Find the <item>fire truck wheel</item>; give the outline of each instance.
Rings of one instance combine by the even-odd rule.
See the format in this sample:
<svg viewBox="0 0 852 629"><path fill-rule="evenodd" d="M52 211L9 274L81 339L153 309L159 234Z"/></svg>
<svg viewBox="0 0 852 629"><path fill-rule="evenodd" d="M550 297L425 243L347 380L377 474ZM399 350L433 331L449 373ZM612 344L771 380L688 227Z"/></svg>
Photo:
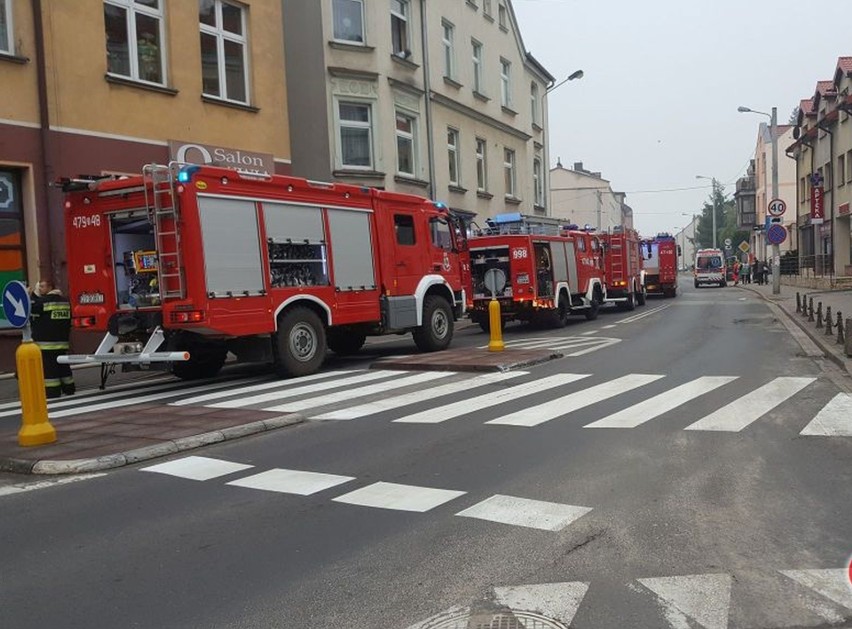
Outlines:
<svg viewBox="0 0 852 629"><path fill-rule="evenodd" d="M627 296L626 300L623 305L623 309L627 311L631 311L635 310L636 306L636 297L634 292L630 292Z"/></svg>
<svg viewBox="0 0 852 629"><path fill-rule="evenodd" d="M445 298L435 295L429 295L424 299L423 314L423 325L413 330L413 338L416 345L421 351L427 352L443 350L449 346L453 336L454 327L451 307Z"/></svg>
<svg viewBox="0 0 852 629"><path fill-rule="evenodd" d="M329 349L339 355L349 355L356 354L364 344L366 339L366 335L357 331L335 330L328 331L327 340Z"/></svg>
<svg viewBox="0 0 852 629"><path fill-rule="evenodd" d="M318 315L310 309L302 307L296 307L286 313L279 321L278 331L276 335L276 364L279 374L289 376L302 376L316 372L324 361L326 352L326 336L324 327Z"/></svg>
<svg viewBox="0 0 852 629"><path fill-rule="evenodd" d="M600 303L600 297L599 292L595 291L589 307L585 312L585 316L587 320L591 321L597 319L599 313Z"/></svg>
<svg viewBox="0 0 852 629"><path fill-rule="evenodd" d="M200 344L192 344L188 349L191 358L187 361L180 361L172 363L172 373L177 377L183 380L191 380L211 378L217 375L223 366L227 356L227 349L215 347L206 347Z"/></svg>
<svg viewBox="0 0 852 629"><path fill-rule="evenodd" d="M646 299L647 295L643 286L636 294L636 301L637 305L642 306L646 305Z"/></svg>
<svg viewBox="0 0 852 629"><path fill-rule="evenodd" d="M570 314L570 308L569 303L564 294L560 296L557 308L551 312L548 322L551 328L562 328L566 326L568 322Z"/></svg>

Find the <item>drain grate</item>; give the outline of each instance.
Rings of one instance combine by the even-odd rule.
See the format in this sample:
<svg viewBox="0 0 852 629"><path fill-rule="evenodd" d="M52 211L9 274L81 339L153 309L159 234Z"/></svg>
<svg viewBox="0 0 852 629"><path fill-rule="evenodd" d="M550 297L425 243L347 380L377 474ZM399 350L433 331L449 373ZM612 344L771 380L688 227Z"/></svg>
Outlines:
<svg viewBox="0 0 852 629"><path fill-rule="evenodd" d="M436 619L423 625L418 629L569 629L566 625L536 613L517 611L512 612L482 613L461 612Z"/></svg>

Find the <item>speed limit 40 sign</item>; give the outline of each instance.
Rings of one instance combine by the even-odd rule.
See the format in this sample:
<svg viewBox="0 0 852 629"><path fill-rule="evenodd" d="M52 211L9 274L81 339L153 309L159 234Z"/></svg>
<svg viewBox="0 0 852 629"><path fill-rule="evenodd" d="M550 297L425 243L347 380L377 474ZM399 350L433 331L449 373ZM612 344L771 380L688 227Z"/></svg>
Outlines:
<svg viewBox="0 0 852 629"><path fill-rule="evenodd" d="M774 199L769 202L767 208L768 214L773 217L779 217L783 215L786 211L786 203L781 199Z"/></svg>

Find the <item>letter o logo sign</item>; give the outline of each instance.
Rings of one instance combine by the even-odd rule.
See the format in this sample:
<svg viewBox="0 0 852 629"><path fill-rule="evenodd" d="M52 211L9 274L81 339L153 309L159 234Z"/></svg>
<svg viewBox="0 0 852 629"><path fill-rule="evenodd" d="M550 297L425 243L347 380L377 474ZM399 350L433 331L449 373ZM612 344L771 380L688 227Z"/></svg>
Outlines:
<svg viewBox="0 0 852 629"><path fill-rule="evenodd" d="M176 161L185 163L204 164L209 164L213 163L212 155L210 153L204 146L196 144L183 144L177 151L175 157ZM201 154L200 160L198 159L193 160L190 156L190 151L196 151Z"/></svg>

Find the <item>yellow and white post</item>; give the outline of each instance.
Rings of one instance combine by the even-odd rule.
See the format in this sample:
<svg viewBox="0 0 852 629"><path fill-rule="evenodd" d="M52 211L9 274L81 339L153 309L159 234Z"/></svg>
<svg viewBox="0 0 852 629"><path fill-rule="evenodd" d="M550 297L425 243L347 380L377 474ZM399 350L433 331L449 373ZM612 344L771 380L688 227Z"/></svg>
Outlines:
<svg viewBox="0 0 852 629"><path fill-rule="evenodd" d="M50 422L48 416L41 350L36 343L32 341L29 325L24 328L23 341L16 351L16 363L22 414L22 424L18 434L18 441L20 446L32 446L43 445L55 442L57 438L55 429Z"/></svg>
<svg viewBox="0 0 852 629"><path fill-rule="evenodd" d="M502 339L502 321L500 305L498 300L493 296L489 303L489 321L490 339L488 347L488 352L499 352L505 350L505 345Z"/></svg>

